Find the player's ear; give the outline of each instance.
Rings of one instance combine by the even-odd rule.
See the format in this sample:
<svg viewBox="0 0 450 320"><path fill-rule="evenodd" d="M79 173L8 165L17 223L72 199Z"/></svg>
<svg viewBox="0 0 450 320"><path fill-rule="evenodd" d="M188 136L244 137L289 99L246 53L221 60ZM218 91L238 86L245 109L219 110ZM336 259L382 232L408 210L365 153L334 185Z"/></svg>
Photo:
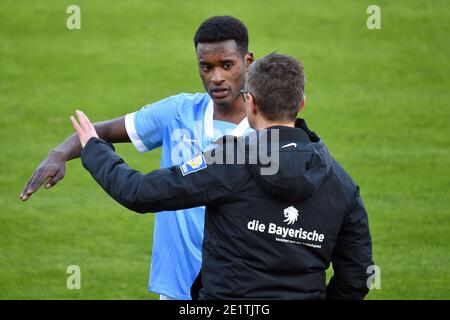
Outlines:
<svg viewBox="0 0 450 320"><path fill-rule="evenodd" d="M251 52L247 52L245 56L246 69L247 68L248 68L254 60L253 53Z"/></svg>

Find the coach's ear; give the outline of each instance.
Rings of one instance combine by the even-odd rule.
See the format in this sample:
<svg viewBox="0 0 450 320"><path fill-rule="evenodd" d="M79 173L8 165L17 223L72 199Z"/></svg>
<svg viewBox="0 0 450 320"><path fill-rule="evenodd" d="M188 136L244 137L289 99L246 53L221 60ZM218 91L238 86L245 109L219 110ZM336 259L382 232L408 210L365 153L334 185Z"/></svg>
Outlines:
<svg viewBox="0 0 450 320"><path fill-rule="evenodd" d="M299 111L299 112L303 110L306 100L306 95L303 95L303 99L300 106Z"/></svg>
<svg viewBox="0 0 450 320"><path fill-rule="evenodd" d="M247 94L248 104L250 112L253 116L255 116L259 113L258 106L254 103L254 99L252 95L253 94Z"/></svg>

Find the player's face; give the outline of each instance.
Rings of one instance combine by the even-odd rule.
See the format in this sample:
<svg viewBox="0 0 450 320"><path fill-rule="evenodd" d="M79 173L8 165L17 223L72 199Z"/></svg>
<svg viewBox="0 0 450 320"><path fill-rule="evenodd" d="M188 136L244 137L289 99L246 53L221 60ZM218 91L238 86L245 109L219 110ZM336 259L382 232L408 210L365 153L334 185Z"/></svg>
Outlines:
<svg viewBox="0 0 450 320"><path fill-rule="evenodd" d="M202 80L205 89L217 105L228 106L232 104L239 95L239 91L244 87L247 64L245 60L248 57L242 57L234 40L227 40L225 41L210 43L198 43L197 48L197 56L200 76Z"/></svg>

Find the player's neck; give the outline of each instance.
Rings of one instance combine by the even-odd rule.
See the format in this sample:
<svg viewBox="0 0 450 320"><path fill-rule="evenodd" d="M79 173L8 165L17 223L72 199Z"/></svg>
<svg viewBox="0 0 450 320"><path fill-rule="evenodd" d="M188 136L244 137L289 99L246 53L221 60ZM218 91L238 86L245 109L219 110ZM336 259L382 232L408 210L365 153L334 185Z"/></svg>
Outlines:
<svg viewBox="0 0 450 320"><path fill-rule="evenodd" d="M237 101L231 105L227 106L222 106L214 104L214 114L213 119L232 123L237 124L239 124L245 117L246 116L245 111L245 105L240 103Z"/></svg>

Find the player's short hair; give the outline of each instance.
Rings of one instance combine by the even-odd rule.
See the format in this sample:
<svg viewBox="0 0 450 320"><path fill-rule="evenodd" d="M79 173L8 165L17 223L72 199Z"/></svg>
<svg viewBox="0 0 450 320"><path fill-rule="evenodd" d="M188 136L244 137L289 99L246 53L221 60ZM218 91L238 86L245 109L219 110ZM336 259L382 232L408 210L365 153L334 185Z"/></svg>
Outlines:
<svg viewBox="0 0 450 320"><path fill-rule="evenodd" d="M263 117L272 121L290 121L295 120L299 111L302 102L304 98L305 74L302 64L292 57L276 53L272 53L251 64L247 74L246 83L246 91L252 95Z"/></svg>
<svg viewBox="0 0 450 320"><path fill-rule="evenodd" d="M205 43L218 42L228 40L235 40L239 51L243 58L248 50L248 32L246 26L239 20L230 16L214 16L204 21L197 30L194 37L195 48L197 48L198 43Z"/></svg>

